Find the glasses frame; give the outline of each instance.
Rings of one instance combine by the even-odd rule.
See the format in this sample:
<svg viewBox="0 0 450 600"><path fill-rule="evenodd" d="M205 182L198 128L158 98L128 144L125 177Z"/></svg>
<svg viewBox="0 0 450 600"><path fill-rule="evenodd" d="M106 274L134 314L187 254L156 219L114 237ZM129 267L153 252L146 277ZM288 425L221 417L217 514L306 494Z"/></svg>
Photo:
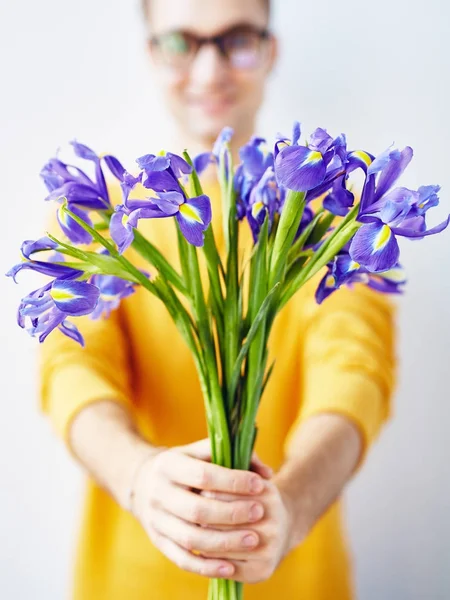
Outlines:
<svg viewBox="0 0 450 600"><path fill-rule="evenodd" d="M148 42L152 51L156 50L160 47L161 42L164 38L174 34L180 34L186 36L195 43L195 48L191 58L183 68L187 68L193 63L201 48L207 45L213 45L218 51L221 57L225 59L230 63L230 58L227 53L226 42L227 37L231 34L245 31L256 35L263 42L269 40L271 36L271 31L267 28L260 28L245 24L234 26L221 33L214 36L199 36L187 30L173 30L160 34L156 34L149 37ZM163 60L167 66L174 68L180 68L169 64L169 62Z"/></svg>

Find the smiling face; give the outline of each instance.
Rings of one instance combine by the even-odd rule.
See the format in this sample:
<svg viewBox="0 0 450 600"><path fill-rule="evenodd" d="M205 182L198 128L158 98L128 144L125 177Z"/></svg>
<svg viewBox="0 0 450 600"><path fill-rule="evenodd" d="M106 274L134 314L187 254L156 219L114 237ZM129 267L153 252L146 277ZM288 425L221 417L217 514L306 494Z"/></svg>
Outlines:
<svg viewBox="0 0 450 600"><path fill-rule="evenodd" d="M252 133L256 114L262 102L266 80L275 60L276 46L274 38L266 35L269 17L266 3L262 0L150 0L148 17L149 27L154 43L149 45L157 78L164 92L165 100L183 135L210 145L224 126L228 125L234 128L237 137L247 137ZM223 34L218 45L211 43L201 43L206 38L212 38Z"/></svg>

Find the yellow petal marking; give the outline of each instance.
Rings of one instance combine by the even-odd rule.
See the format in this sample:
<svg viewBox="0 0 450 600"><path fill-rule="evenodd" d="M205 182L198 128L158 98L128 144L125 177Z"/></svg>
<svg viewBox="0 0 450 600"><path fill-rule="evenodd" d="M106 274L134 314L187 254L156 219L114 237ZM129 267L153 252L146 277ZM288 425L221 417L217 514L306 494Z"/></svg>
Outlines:
<svg viewBox="0 0 450 600"><path fill-rule="evenodd" d="M187 219L198 223L203 224L203 222L193 207L187 203L183 203L179 208L179 212Z"/></svg>
<svg viewBox="0 0 450 600"><path fill-rule="evenodd" d="M352 153L352 154L361 160L369 167L372 162L372 160L369 155L365 152L361 150L357 150Z"/></svg>
<svg viewBox="0 0 450 600"><path fill-rule="evenodd" d="M61 301L70 300L74 299L76 296L70 292L66 290L61 290L51 289L50 292L51 297L55 300Z"/></svg>
<svg viewBox="0 0 450 600"><path fill-rule="evenodd" d="M377 236L374 242L374 251L378 251L384 248L387 244L390 239L391 235L391 231L389 227L387 225L383 225L383 226L380 232Z"/></svg>
<svg viewBox="0 0 450 600"><path fill-rule="evenodd" d="M260 212L264 207L264 206L263 202L259 201L252 205L252 215L255 219L257 217Z"/></svg>
<svg viewBox="0 0 450 600"><path fill-rule="evenodd" d="M383 278L393 282L398 283L404 282L406 277L406 273L404 269L396 268L382 273L381 275Z"/></svg>
<svg viewBox="0 0 450 600"><path fill-rule="evenodd" d="M312 151L307 158L305 162L307 163L311 163L318 162L321 160L322 160L322 155L320 152L316 151Z"/></svg>

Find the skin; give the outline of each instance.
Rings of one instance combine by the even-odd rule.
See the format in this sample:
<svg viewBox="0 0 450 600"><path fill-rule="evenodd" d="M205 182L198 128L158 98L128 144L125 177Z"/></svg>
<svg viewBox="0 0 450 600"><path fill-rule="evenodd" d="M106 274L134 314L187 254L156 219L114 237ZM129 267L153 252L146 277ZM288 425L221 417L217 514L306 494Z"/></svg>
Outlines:
<svg viewBox="0 0 450 600"><path fill-rule="evenodd" d="M254 455L251 472L231 470L210 463L208 440L170 449L154 447L140 437L130 415L119 404L109 400L94 403L82 409L73 420L70 430L70 447L88 472L127 510L131 510L157 548L182 569L209 577L225 577L248 583L264 581L272 575L284 557L304 539L320 517L341 493L359 461L363 444L359 431L349 420L337 414L322 414L308 419L295 430L283 467L275 475ZM265 85L276 58L276 41L273 37L268 44L264 62L254 71L236 72L229 67L213 46L203 46L189 72L177 73L153 61L154 72L178 129L179 141L193 153L210 147L223 126L230 125L235 129L234 150L246 142L253 132L256 115L262 101ZM148 27L155 33L184 28L200 35L211 36L235 24L249 23L262 27L267 25L267 12L261 0L151 0Z"/></svg>
<svg viewBox="0 0 450 600"><path fill-rule="evenodd" d="M273 36L266 44L263 58L259 67L252 70L240 70L231 68L213 45L206 45L201 48L189 70L179 71L160 64L157 56L150 51L152 74L162 92L166 104L176 125L178 139L192 151L210 149L222 128L227 124L235 130L234 146L238 148L245 143L254 131L255 119L262 102L268 77L276 61L277 51L277 41ZM268 26L268 13L265 4L260 0L171 0L152 0L149 6L148 17L148 31L156 35L174 30L185 30L200 36L214 36L235 25L248 24L262 29Z"/></svg>
<svg viewBox="0 0 450 600"><path fill-rule="evenodd" d="M224 577L247 583L261 582L271 577L285 556L305 538L321 516L339 495L355 469L362 451L362 441L359 432L349 420L337 414L321 414L307 419L294 431L283 467L275 474L254 455L251 472L231 470L209 463L209 440L169 449L154 447L140 437L128 412L119 403L110 400L95 402L82 409L72 421L69 444L74 455L95 480L106 489L123 508L132 512L157 548L181 569L208 577ZM245 546L244 538L252 538L253 546Z"/></svg>

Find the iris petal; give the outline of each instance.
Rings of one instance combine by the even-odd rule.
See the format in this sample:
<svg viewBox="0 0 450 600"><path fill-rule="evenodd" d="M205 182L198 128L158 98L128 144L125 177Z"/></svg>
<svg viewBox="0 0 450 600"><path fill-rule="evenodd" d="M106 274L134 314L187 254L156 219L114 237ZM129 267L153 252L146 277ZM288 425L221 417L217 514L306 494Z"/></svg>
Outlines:
<svg viewBox="0 0 450 600"><path fill-rule="evenodd" d="M21 247L21 252L25 258L29 259L31 254L39 251L46 250L55 249L57 246L56 242L45 236L35 241L29 240L24 241Z"/></svg>
<svg viewBox="0 0 450 600"><path fill-rule="evenodd" d="M64 313L76 316L85 315L91 313L97 304L100 292L96 286L85 282L77 281L64 281L56 280L51 287L50 294L57 308Z"/></svg>
<svg viewBox="0 0 450 600"><path fill-rule="evenodd" d="M181 230L187 241L195 246L202 246L204 238L203 234L210 224L212 215L210 201L208 197L203 195L198 197L187 200L187 202L180 206L180 209L176 216L178 222Z"/></svg>
<svg viewBox="0 0 450 600"><path fill-rule="evenodd" d="M59 206L57 213L57 218L62 230L69 240L75 244L89 244L92 240L92 235L88 232L69 215L63 211L62 206ZM90 226L92 226L92 222L86 212L73 205L69 205L69 209L75 214L83 220Z"/></svg>
<svg viewBox="0 0 450 600"><path fill-rule="evenodd" d="M376 193L374 200L382 197L396 182L411 161L413 156L413 152L412 148L407 146L399 154L399 155L391 153L391 157L390 159L381 173L378 181Z"/></svg>
<svg viewBox="0 0 450 600"><path fill-rule="evenodd" d="M356 233L350 245L349 253L352 259L364 267L370 272L384 271L392 268L398 262L399 254L399 248L395 236L387 225L378 222L363 225Z"/></svg>
<svg viewBox="0 0 450 600"><path fill-rule="evenodd" d="M84 347L84 341L83 337L76 326L72 323L66 319L59 324L59 330L65 335L73 340L77 342Z"/></svg>
<svg viewBox="0 0 450 600"><path fill-rule="evenodd" d="M326 165L320 152L313 151L303 146L289 146L280 151L277 156L275 163L275 172L278 183L289 189L296 191L307 191L321 184L325 178L326 172Z"/></svg>
<svg viewBox="0 0 450 600"><path fill-rule="evenodd" d="M110 233L113 240L117 246L120 254L122 254L130 246L134 239L134 234L131 226L128 226L128 215L122 210L118 210L111 216L110 225Z"/></svg>
<svg viewBox="0 0 450 600"><path fill-rule="evenodd" d="M392 231L397 235L398 235L410 238L421 238L425 236L433 235L439 233L447 228L450 223L450 214L446 219L438 225L428 230L422 231L417 231L411 230L407 228L399 227L392 228Z"/></svg>

